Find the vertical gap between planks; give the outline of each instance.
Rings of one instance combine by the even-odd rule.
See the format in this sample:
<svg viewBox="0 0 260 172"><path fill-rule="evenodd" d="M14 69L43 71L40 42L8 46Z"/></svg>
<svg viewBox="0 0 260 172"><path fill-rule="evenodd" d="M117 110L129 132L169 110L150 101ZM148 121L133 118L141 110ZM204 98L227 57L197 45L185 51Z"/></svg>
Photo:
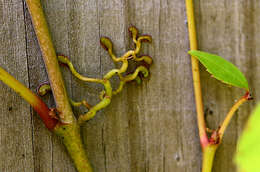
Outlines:
<svg viewBox="0 0 260 172"><path fill-rule="evenodd" d="M24 28L25 32L24 34L25 38L26 60L27 70L28 84L28 88L31 89L30 78L29 68L28 57L28 45L27 34L26 17L26 4L25 0L22 0L23 5L23 9L24 23ZM31 106L30 107L31 124L31 133L32 141L31 139L32 143L32 150L33 166L34 171L35 169L35 159L34 146L34 142L33 129L34 131L33 122L33 111Z"/></svg>

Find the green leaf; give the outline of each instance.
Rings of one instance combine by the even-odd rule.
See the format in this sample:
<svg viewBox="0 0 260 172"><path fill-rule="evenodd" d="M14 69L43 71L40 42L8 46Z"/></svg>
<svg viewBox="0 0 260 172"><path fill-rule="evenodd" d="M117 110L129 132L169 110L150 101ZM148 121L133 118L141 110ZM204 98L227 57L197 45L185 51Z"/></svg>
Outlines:
<svg viewBox="0 0 260 172"><path fill-rule="evenodd" d="M213 54L210 54L205 52L194 50L192 50L188 52L188 53L199 60L207 69L208 72L212 74L215 78L227 84L246 89L247 91L249 90L248 85L248 83L245 77L239 69L234 65L228 61L221 57Z"/></svg>
<svg viewBox="0 0 260 172"><path fill-rule="evenodd" d="M246 127L243 132L238 144L238 147L237 152L235 156L235 161L238 166L240 171L251 172L259 172L260 170L260 103L255 110L247 123Z"/></svg>

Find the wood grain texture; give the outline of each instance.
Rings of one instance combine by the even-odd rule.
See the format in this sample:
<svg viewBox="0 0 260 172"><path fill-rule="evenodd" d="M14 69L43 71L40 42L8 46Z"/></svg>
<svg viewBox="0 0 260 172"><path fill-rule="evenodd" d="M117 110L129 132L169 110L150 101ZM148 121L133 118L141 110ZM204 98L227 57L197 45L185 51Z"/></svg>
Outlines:
<svg viewBox="0 0 260 172"><path fill-rule="evenodd" d="M100 78L108 71L116 66L98 43L101 36L110 37L114 44L116 54L121 55L126 51L134 47L128 32L128 27L134 25L139 29L141 34L150 34L153 38L152 44L145 44L140 54L148 54L153 57L154 63L151 69L151 77L139 85L131 83L126 86L123 92L113 98L109 107L97 113L97 116L82 127L83 136L90 161L95 171L106 172L169 172L173 171L182 172L200 171L201 165L201 154L196 123L196 114L189 57L186 53L189 49L185 7L184 1L174 0L101 0L75 1L67 0L59 1L46 0L42 1L57 53L67 55L80 73L87 76ZM260 66L260 28L260 3L256 0L249 1L245 0L234 1L222 0L197 0L195 5L199 45L199 49L221 55L235 64L240 68L249 80L249 85L255 100L245 105L238 111L224 137L223 143L217 152L213 172L229 172L235 169L231 161L235 151L236 143L250 112L260 97ZM61 141L46 130L38 117L23 100L7 87L0 82L0 172L14 172L23 170L27 172L75 172L73 165L67 155ZM47 80L47 77L39 48L25 3L17 0L0 0L0 65L35 92L38 85ZM215 80L201 66L204 107L207 122L210 128L217 128L224 118L225 114L236 100L243 94L243 90L229 87ZM62 70L70 97L78 101L85 99L91 104L98 103L98 94L102 89L101 85L81 82L73 77L67 69ZM53 98L49 95L43 98L50 106L54 106ZM83 108L74 108L76 115L87 111ZM115 77L113 84L118 82Z"/></svg>
<svg viewBox="0 0 260 172"><path fill-rule="evenodd" d="M26 102L9 88L1 83L0 86L0 106L1 104L0 113L0 160L0 171L6 172L11 171L33 172L33 153L32 130L32 125L30 107ZM1 11L0 20L0 65L2 67L27 86L29 86L26 50L26 40L24 19L23 10L23 5L22 1L12 0L14 1L4 1L0 1L0 7Z"/></svg>
<svg viewBox="0 0 260 172"><path fill-rule="evenodd" d="M223 0L217 2L200 0L196 5L199 49L218 54L236 64L249 80L249 86L255 99L254 101L242 106L236 114L223 138L223 143L217 152L213 171L227 171L235 168L234 164L229 161L233 158L235 150L237 139L243 128L243 126L255 103L259 101L259 77L259 60L260 60L257 41L257 36L260 32L256 30L257 22L259 25L259 2L255 1L236 1L230 2ZM230 88L210 77L208 73L203 70L202 74L203 87L203 91L208 93L204 95L205 104L207 123L208 121L210 127L216 128L222 121L226 113L232 105L234 101L244 94L243 90L230 87Z"/></svg>

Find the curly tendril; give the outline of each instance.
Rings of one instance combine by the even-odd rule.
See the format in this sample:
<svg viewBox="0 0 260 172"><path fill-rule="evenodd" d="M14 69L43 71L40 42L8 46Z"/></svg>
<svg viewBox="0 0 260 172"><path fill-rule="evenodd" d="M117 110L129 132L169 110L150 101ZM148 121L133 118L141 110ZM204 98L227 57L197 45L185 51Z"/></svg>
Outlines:
<svg viewBox="0 0 260 172"><path fill-rule="evenodd" d="M113 95L115 95L121 92L123 88L126 83L134 80L138 83L141 83L141 79L140 74L144 77L148 77L149 72L146 66L152 64L152 58L146 55L138 57L137 56L141 48L142 42L152 42L152 38L148 35L138 36L138 30L133 26L128 29L135 45L135 49L127 51L125 54L120 57L116 56L113 50L113 45L109 38L105 37L101 37L100 42L102 46L108 53L114 62L119 62L123 65L118 69L113 69L104 75L102 79L92 78L87 77L83 76L76 71L73 65L70 60L66 56L58 55L58 61L68 67L73 75L81 81L98 83L103 85L104 89L100 92L99 99L100 97L100 102L93 106L89 105L85 99L80 102L76 102L70 99L71 105L77 107L83 105L88 109L88 112L79 116L78 123L81 124L93 118L96 114L96 112L108 106L110 103ZM124 74L128 68L129 60L132 60L136 62L144 62L148 65L141 65L135 69L134 73L128 74ZM116 75L119 77L120 81L119 85L117 89L113 91L109 80ZM43 93L40 93L40 95L44 95L48 91L48 87L46 85L42 85L42 89L40 86L39 90L42 90Z"/></svg>

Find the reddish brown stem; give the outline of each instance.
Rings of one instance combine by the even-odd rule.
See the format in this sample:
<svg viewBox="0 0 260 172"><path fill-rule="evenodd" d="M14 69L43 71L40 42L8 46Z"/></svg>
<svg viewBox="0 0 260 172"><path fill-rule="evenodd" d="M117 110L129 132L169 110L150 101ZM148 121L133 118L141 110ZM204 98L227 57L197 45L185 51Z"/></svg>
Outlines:
<svg viewBox="0 0 260 172"><path fill-rule="evenodd" d="M10 87L15 91L29 103L39 115L42 120L47 128L50 130L53 130L58 122L57 120L53 118L49 115L51 111L50 110L46 104L34 93L17 80L7 72L3 69L0 66L0 80Z"/></svg>
<svg viewBox="0 0 260 172"><path fill-rule="evenodd" d="M52 113L50 109L48 107L43 101L39 100L38 105L38 106L33 107L34 109L38 114L42 120L46 127L47 128L52 131L55 127L58 122L58 120L52 117L51 117L50 113Z"/></svg>

